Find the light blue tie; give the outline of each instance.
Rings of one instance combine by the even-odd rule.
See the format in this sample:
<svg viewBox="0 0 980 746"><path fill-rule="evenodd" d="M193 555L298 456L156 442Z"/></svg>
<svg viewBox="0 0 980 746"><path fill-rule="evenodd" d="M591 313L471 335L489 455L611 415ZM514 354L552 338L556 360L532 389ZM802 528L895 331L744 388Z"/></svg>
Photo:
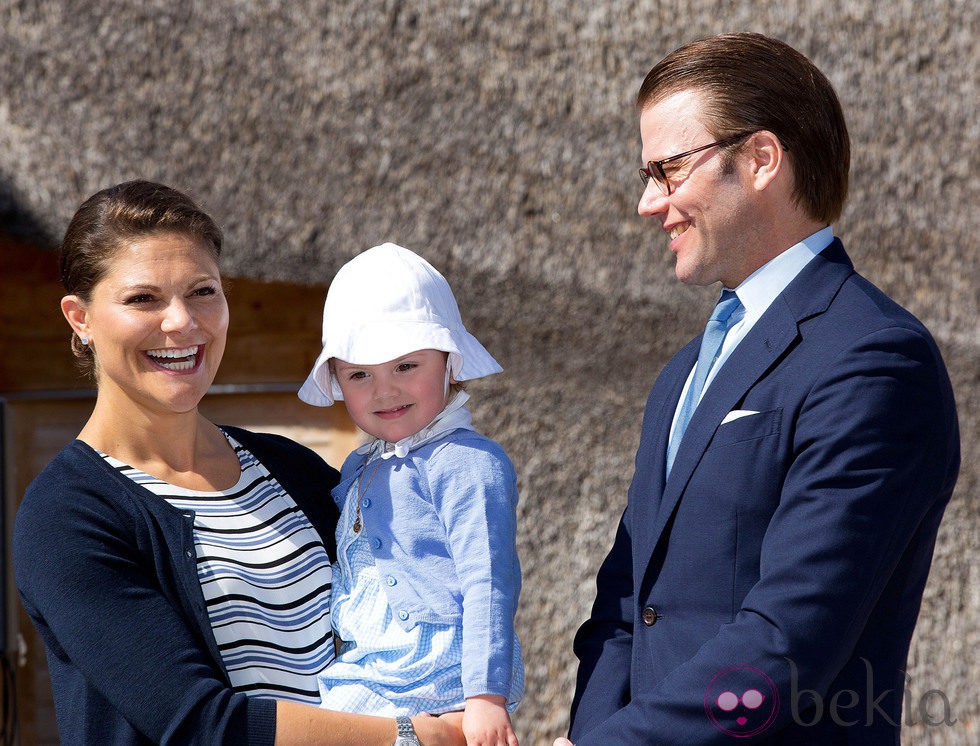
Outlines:
<svg viewBox="0 0 980 746"><path fill-rule="evenodd" d="M721 350L724 339L729 329L736 321L739 316L735 312L743 306L734 291L724 289L706 326L703 336L693 379L680 409L668 447L666 471L669 475L676 454L690 420L696 408L709 373Z"/></svg>

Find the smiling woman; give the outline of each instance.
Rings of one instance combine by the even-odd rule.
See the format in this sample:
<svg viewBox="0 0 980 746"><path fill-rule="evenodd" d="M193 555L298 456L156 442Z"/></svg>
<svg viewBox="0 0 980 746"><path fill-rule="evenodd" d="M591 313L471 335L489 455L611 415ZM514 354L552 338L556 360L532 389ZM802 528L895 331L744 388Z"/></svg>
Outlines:
<svg viewBox="0 0 980 746"><path fill-rule="evenodd" d="M222 232L187 196L165 186L138 180L101 191L85 202L72 220L62 245L61 276L67 292L60 305L72 330L72 350L97 382L97 403L83 428L29 486L15 520L13 553L16 581L24 607L45 643L61 740L77 744L392 744L396 734L396 720L322 710L315 676L335 655L330 609L337 509L326 497L338 474L311 451L284 438L211 423L197 410L220 365L230 318L218 266ZM460 728L450 720L425 717L414 721L427 746L461 742Z"/></svg>

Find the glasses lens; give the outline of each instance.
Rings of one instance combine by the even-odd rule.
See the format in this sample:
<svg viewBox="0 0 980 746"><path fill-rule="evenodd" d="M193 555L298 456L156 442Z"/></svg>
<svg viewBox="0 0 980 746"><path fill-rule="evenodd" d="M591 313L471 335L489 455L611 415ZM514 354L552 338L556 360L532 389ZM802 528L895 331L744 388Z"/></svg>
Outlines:
<svg viewBox="0 0 980 746"><path fill-rule="evenodd" d="M651 179L652 179L663 195L670 195L670 186L655 163L651 162L644 168L639 169L639 175L645 187Z"/></svg>

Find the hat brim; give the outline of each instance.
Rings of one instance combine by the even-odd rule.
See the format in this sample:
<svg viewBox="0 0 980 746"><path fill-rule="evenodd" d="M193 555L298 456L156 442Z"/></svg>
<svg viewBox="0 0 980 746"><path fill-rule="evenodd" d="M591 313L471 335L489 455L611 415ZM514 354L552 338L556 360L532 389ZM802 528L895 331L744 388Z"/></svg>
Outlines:
<svg viewBox="0 0 980 746"><path fill-rule="evenodd" d="M365 323L352 334L347 335L345 343L335 345L328 339L306 380L298 392L299 398L310 405L326 407L343 398L342 392L329 367L330 358L335 358L357 365L378 365L398 358L420 349L436 349L449 353L452 376L457 381L471 380L501 372L502 368L477 339L463 328L459 327L451 330L440 324L421 322Z"/></svg>

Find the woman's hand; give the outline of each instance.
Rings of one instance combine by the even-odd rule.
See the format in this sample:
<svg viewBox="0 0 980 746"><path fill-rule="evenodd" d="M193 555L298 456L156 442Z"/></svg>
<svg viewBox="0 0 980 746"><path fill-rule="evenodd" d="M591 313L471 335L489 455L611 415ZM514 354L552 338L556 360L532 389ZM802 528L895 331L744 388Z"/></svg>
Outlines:
<svg viewBox="0 0 980 746"><path fill-rule="evenodd" d="M426 714L422 714L411 718L416 733L422 746L464 746L466 742L462 730L462 713L450 713L436 717Z"/></svg>

